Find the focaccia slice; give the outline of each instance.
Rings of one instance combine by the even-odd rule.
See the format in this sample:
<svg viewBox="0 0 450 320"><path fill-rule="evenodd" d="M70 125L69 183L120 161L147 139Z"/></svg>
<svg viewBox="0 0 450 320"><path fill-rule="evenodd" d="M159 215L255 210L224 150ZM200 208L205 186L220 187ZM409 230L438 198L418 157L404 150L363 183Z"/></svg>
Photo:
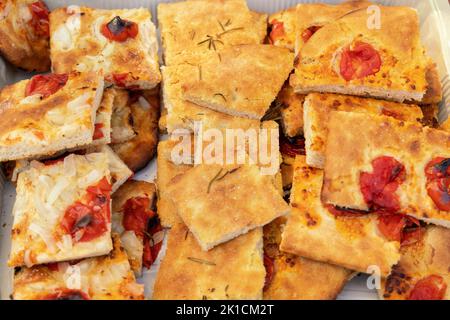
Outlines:
<svg viewBox="0 0 450 320"><path fill-rule="evenodd" d="M382 280L382 287L379 292L381 298L392 300L450 300L450 275L449 271L450 261L450 230L441 227L433 226L429 226L425 231L420 242L416 243L402 248L401 258L398 264L393 268L392 272L387 278Z"/></svg>
<svg viewBox="0 0 450 320"><path fill-rule="evenodd" d="M259 121L253 119L239 118L226 114L196 105L183 99L182 84L195 79L200 79L202 70L200 65L193 65L185 64L181 65L161 67L164 80L162 85L163 99L163 105L167 111L166 124L168 133L172 133L177 129L188 129L194 132L201 125L204 130L212 128L221 130L241 128L244 129L259 127Z"/></svg>
<svg viewBox="0 0 450 320"><path fill-rule="evenodd" d="M100 74L88 73L72 73L68 74L59 74L37 75L29 80L24 80L4 88L0 92L0 161L13 160L50 155L60 151L91 144L93 139L95 116L103 94L103 79Z"/></svg>
<svg viewBox="0 0 450 320"><path fill-rule="evenodd" d="M286 222L286 218L282 217L275 220L264 227L264 259L266 270L266 281L263 294L264 299L269 300L326 300L335 299L352 275L352 271L344 268L324 263L311 260L305 258L280 251L281 231Z"/></svg>
<svg viewBox="0 0 450 320"><path fill-rule="evenodd" d="M106 145L111 143L111 136L112 132L111 125L113 107L115 96L115 90L112 88L106 88L104 92L101 102L97 110L94 127L93 141L91 146L99 146Z"/></svg>
<svg viewBox="0 0 450 320"><path fill-rule="evenodd" d="M308 165L314 167L323 169L325 162L325 149L328 130L327 126L330 112L335 110L340 111L357 112L390 116L399 120L414 122L418 122L422 120L423 114L420 108L415 105L403 104L381 100L332 94L327 94L313 93L306 96L303 106L304 110L304 126L306 150L306 160Z"/></svg>
<svg viewBox="0 0 450 320"><path fill-rule="evenodd" d="M280 250L319 261L345 267L352 270L367 273L370 266L375 265L379 267L382 275L387 277L393 265L400 259L399 249L401 242L388 239L380 231L378 227L378 218L377 214L356 213L348 212L324 205L320 198L324 171L307 166L305 156L297 156L294 165L294 173L290 204L292 209L282 234Z"/></svg>
<svg viewBox="0 0 450 320"><path fill-rule="evenodd" d="M291 86L285 85L278 95L276 102L280 104L281 122L283 133L288 137L292 138L297 136L303 134L304 125L303 116L303 106L305 95L300 94L296 94Z"/></svg>
<svg viewBox="0 0 450 320"><path fill-rule="evenodd" d="M173 3L162 3L158 5L158 20L161 31L164 59L167 66L183 63L198 63L203 55L211 53L215 55L224 48L242 44L255 44L262 43L266 37L267 27L267 15L259 14L249 11L246 2L242 0L229 0L225 1L209 0L185 1Z"/></svg>
<svg viewBox="0 0 450 320"><path fill-rule="evenodd" d="M167 192L177 208L178 214L205 251L230 240L253 229L264 225L275 219L288 213L289 208L274 185L273 177L261 174L257 165L232 165L226 166L201 164L176 177L172 180Z"/></svg>
<svg viewBox="0 0 450 320"><path fill-rule="evenodd" d="M353 10L320 27L306 41L301 47L295 73L291 78L290 82L297 93L324 92L369 96L402 102L406 100L420 102L423 98L427 89L426 71L429 61L420 40L418 15L416 10L406 7L376 6L380 11L380 25L368 20L370 16L365 8L367 4L358 10ZM297 6L298 21L303 20L303 15L313 15L313 18L304 20L315 21L317 6L305 4ZM395 32L390 31L395 26ZM303 29L300 24L299 31Z"/></svg>
<svg viewBox="0 0 450 320"><path fill-rule="evenodd" d="M16 300L144 300L144 286L137 283L128 261L126 251L121 247L120 238L116 234L113 238L114 248L112 252L105 256L83 259L78 261L54 263L34 266L30 268L24 267L14 274L14 289L12 297Z"/></svg>
<svg viewBox="0 0 450 320"><path fill-rule="evenodd" d="M111 120L111 142L115 144L118 143L122 143L128 141L133 138L136 134L133 128L133 119L130 106L129 99L129 93L125 90L116 90L116 95L114 100L112 117Z"/></svg>
<svg viewBox="0 0 450 320"><path fill-rule="evenodd" d="M295 47L296 29L296 22L297 18L296 11L296 7L292 7L275 13L269 16L269 39L270 43L276 46L284 47L290 50L290 51L294 51Z"/></svg>
<svg viewBox="0 0 450 320"><path fill-rule="evenodd" d="M293 68L293 54L287 49L269 45L241 45L228 48L221 51L219 58L209 60L201 65L201 75L198 80L194 79L184 82L182 86L184 99L207 108L234 116L255 119L261 119L264 115ZM235 77L240 73L245 74L245 77Z"/></svg>
<svg viewBox="0 0 450 320"><path fill-rule="evenodd" d="M112 227L114 232L119 234L121 238L122 244L127 253L130 263L132 269L137 276L141 275L143 266L149 268L155 257L147 254L151 251L151 247L162 242L164 233L161 229L157 235L152 235L150 240L149 226L150 221L156 219L156 214L154 210L156 202L156 189L154 184L143 181L130 180L126 183L114 194L112 204ZM151 243L154 239L156 243Z"/></svg>
<svg viewBox="0 0 450 320"><path fill-rule="evenodd" d="M106 154L108 161L108 167L110 172L111 180L111 193L115 192L134 174L128 167L112 149L109 146L105 145L100 148L98 152L102 152L102 153Z"/></svg>
<svg viewBox="0 0 450 320"><path fill-rule="evenodd" d="M158 300L169 299L173 300L238 299L261 299L265 275L262 247L263 247L262 230L259 228L206 252L199 246L195 238L183 224L177 223L169 230L167 250L158 272L153 292L153 299Z"/></svg>
<svg viewBox="0 0 450 320"><path fill-rule="evenodd" d="M111 226L110 197L111 187L107 156L102 153L93 153L85 156L72 154L62 159L44 164L36 161L32 162L29 169L19 174L17 184L17 194L13 210L14 220L12 231L12 245L10 257L8 262L9 266L31 266L38 264L78 259L106 254L112 250L111 235Z"/></svg>
<svg viewBox="0 0 450 320"><path fill-rule="evenodd" d="M450 227L450 215L448 187L449 178L450 134L444 131L424 127L416 123L400 121L391 117L347 112L333 111L329 118L325 168L322 195L323 202L343 207L365 210L371 209L402 213L410 215L424 221ZM351 128L351 130L342 130L342 128Z"/></svg>
<svg viewBox="0 0 450 320"><path fill-rule="evenodd" d="M39 0L3 0L0 4L0 54L11 63L15 66L28 71L33 71L44 72L50 70L49 35L49 11L45 3Z"/></svg>
<svg viewBox="0 0 450 320"><path fill-rule="evenodd" d="M86 7L70 6L66 8L59 8L52 11L50 15L50 40L52 67L54 72L65 73L75 70L83 72L103 70L107 82L121 88L144 89L150 89L156 86L161 80L158 61L158 46L155 27L152 22L150 10L144 8L134 9L116 9L112 10L94 9Z"/></svg>

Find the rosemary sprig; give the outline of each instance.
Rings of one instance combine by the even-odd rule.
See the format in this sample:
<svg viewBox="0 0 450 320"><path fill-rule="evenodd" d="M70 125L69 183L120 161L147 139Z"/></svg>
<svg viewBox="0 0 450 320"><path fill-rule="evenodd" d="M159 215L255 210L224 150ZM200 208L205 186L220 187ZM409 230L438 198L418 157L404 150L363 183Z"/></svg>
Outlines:
<svg viewBox="0 0 450 320"><path fill-rule="evenodd" d="M218 96L222 97L225 102L227 102L227 100L225 96L221 93L216 93L213 95L214 97Z"/></svg>
<svg viewBox="0 0 450 320"><path fill-rule="evenodd" d="M242 27L238 27L234 28L228 29L218 34L217 35L218 39L219 38L225 34L229 33L230 32L241 30L245 29Z"/></svg>
<svg viewBox="0 0 450 320"><path fill-rule="evenodd" d="M245 29L242 27L238 27L227 29L225 28L231 24L231 20L230 19L224 24L226 25L223 24L218 20L219 25L222 30L223 31L219 33L214 36L208 35L206 35L206 39L201 41L196 44L200 46L207 43L208 44L208 48L209 50L214 49L212 50L217 51L217 45L218 43L224 45L224 43L220 38L227 33ZM194 37L191 38L194 39Z"/></svg>
<svg viewBox="0 0 450 320"><path fill-rule="evenodd" d="M220 175L222 173L223 169L221 168L217 173L212 179L212 181L211 179L208 185L207 192L208 193L209 193L212 185L217 179Z"/></svg>
<svg viewBox="0 0 450 320"><path fill-rule="evenodd" d="M197 258L193 257L187 257L188 260L198 263L212 266L216 266L217 265L213 262Z"/></svg>

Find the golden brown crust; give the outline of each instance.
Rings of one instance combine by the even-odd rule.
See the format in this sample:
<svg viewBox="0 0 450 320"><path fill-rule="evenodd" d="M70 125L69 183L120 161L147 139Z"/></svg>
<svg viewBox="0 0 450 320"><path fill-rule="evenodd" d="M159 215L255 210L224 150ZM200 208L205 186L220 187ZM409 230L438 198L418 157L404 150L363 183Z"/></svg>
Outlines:
<svg viewBox="0 0 450 320"><path fill-rule="evenodd" d="M136 135L133 128L133 118L131 114L131 110L129 102L129 95L128 91L124 90L115 90L116 92L113 105L113 111L111 121L111 142L114 144L118 143L122 143L128 141Z"/></svg>
<svg viewBox="0 0 450 320"><path fill-rule="evenodd" d="M319 261L338 265L361 272L368 272L368 266L377 265L382 275L388 275L392 266L399 260L399 242L388 240L379 233L377 225L378 221L376 215L369 214L365 216L349 217L336 217L324 207L320 199L323 176L323 170L307 167L305 156L297 156L294 165L294 178L290 202L292 209L282 235L281 250Z"/></svg>
<svg viewBox="0 0 450 320"><path fill-rule="evenodd" d="M422 120L423 116L421 109L415 105L398 103L380 100L332 94L327 94L313 93L306 96L304 104L304 118L305 124L304 129L305 133L306 159L308 165L318 168L323 168L325 163L325 154L326 138L328 134L328 130L327 126L329 118L329 114L333 111L339 111L356 112L391 116L396 119L404 121L417 122Z"/></svg>
<svg viewBox="0 0 450 320"><path fill-rule="evenodd" d="M160 267L154 287L153 299L160 300L168 299L181 300L220 299L261 299L265 274L262 251L262 230L259 228L219 246L207 252L203 251L194 237L184 225L177 223L170 229L168 237L167 252Z"/></svg>
<svg viewBox="0 0 450 320"><path fill-rule="evenodd" d="M264 253L274 261L274 270L273 279L263 292L264 299L273 300L326 300L335 299L349 279L351 275L351 271L340 267L307 259L280 251L279 247L281 239L281 231L287 220L283 217L275 220L264 227Z"/></svg>
<svg viewBox="0 0 450 320"><path fill-rule="evenodd" d="M447 287L446 291L444 295L444 300L450 300L450 276L449 272L450 262L450 230L448 229L429 225L426 229L422 238L419 242L406 246L402 247L402 255L398 264L394 267L392 272L387 279L382 282L382 288L379 295L385 299L394 300L404 300L408 298L416 283L420 280L432 275L434 275L442 277Z"/></svg>
<svg viewBox="0 0 450 320"><path fill-rule="evenodd" d="M437 104L429 104L427 105L422 105L420 106L423 114L423 118L421 122L424 126L427 126L433 128L438 128L439 126L439 105Z"/></svg>
<svg viewBox="0 0 450 320"><path fill-rule="evenodd" d="M396 7L378 6L381 10L381 29L368 28L366 9L356 10L325 25L316 32L301 48L295 74L289 81L297 93L307 93L312 91L341 93L382 98L401 102L406 100L421 101L427 88L427 83L425 75L429 61L420 42L418 14L414 9L406 7ZM368 43L378 51L382 62L380 70L376 73L363 78L346 81L339 73L339 67L342 48L359 41ZM298 20L306 13L310 5L298 5ZM392 25L398 26L395 32L388 32Z"/></svg>
<svg viewBox="0 0 450 320"><path fill-rule="evenodd" d="M289 212L289 208L274 185L272 176L261 174L257 166L237 165L224 167L217 165L209 165L201 164L184 173L186 174L173 178L168 189L168 194L177 207L178 214L194 235L204 250L208 250L221 243L228 241L257 227L265 225L274 219Z"/></svg>
<svg viewBox="0 0 450 320"><path fill-rule="evenodd" d="M256 119L262 118L292 70L293 56L288 49L267 45L241 45L224 49L220 52L220 56L201 65L201 79L188 81L182 85L184 99L208 108L235 116ZM244 77L235 77L239 73L247 75Z"/></svg>
<svg viewBox="0 0 450 320"><path fill-rule="evenodd" d="M173 3L162 3L158 5L158 19L164 51L164 59L167 66L183 63L192 63L197 64L203 55L212 53L214 56L224 48L236 45L262 43L266 37L267 16L249 11L246 2L242 0L204 0L202 1L185 1Z"/></svg>
<svg viewBox="0 0 450 320"><path fill-rule="evenodd" d="M330 114L328 129L329 133L327 141L324 183L322 194L324 202L344 207L367 210L368 206L365 202L360 189L359 178L361 172L372 172L372 161L376 158L382 156L392 156L405 166L406 172L406 177L396 192L399 198L400 206L400 212L438 224L450 226L450 213L439 210L433 200L428 196L426 188L426 178L424 172L426 165L436 157L450 157L450 134L444 131L428 128L415 123L399 121L390 117L370 115L366 114L334 111ZM353 128L350 132L341 128Z"/></svg>
<svg viewBox="0 0 450 320"><path fill-rule="evenodd" d="M155 156L158 139L159 98L159 96L144 91L143 93L136 102L130 102L130 105L133 127L136 134L133 138L125 142L111 145L113 149L132 171L136 172L146 166L150 160Z"/></svg>
<svg viewBox="0 0 450 320"><path fill-rule="evenodd" d="M287 84L282 89L279 93L277 98L277 102L281 104L281 123L283 130L284 134L289 137L295 137L303 133L304 120L303 119L303 106L305 95L297 94L294 91L292 87Z"/></svg>
<svg viewBox="0 0 450 320"><path fill-rule="evenodd" d="M28 71L44 72L50 70L49 36L40 36L36 34L30 22L32 17L28 5L36 1L34 0L22 0L18 1L4 0L0 6L0 53L11 63L15 66Z"/></svg>
<svg viewBox="0 0 450 320"><path fill-rule="evenodd" d="M97 300L140 300L144 299L144 287L136 283L135 278L130 268L125 251L121 246L119 237L116 234L113 238L114 248L110 254L100 257L85 259L70 265L64 262L56 265L57 270L52 270L48 266L44 265L35 266L31 268L21 268L14 276L14 286L13 299L20 300L31 300L50 299L59 292L64 292L64 290L79 290L90 299ZM67 278L70 274L69 271L80 270L80 288L72 288L77 281L70 282Z"/></svg>
<svg viewBox="0 0 450 320"><path fill-rule="evenodd" d="M59 8L52 11L50 15L50 20L51 40L50 38L52 67L55 72L62 73L74 70L83 71L97 71L103 69L106 81L120 87L146 89L150 89L156 86L161 80L158 61L156 30L151 20L151 12L147 9L119 9L111 10L93 9L86 7L71 6L66 8ZM134 38L129 38L123 42L112 41L103 36L101 29L102 25L111 21L115 16L119 16L123 19L132 21L138 24L138 35ZM114 75L126 75L125 79L118 81L114 79Z"/></svg>
<svg viewBox="0 0 450 320"><path fill-rule="evenodd" d="M420 104L439 104L442 99L442 86L437 68L435 63L431 62L430 61L426 71L427 90Z"/></svg>

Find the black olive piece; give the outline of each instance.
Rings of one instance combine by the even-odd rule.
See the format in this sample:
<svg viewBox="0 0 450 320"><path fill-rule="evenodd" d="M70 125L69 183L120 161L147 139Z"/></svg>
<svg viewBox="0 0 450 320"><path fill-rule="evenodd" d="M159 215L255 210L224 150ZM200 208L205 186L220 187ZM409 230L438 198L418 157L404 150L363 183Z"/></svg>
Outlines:
<svg viewBox="0 0 450 320"><path fill-rule="evenodd" d="M439 163L434 166L439 172L445 175L447 175L447 171L450 166L450 158L448 158Z"/></svg>
<svg viewBox="0 0 450 320"><path fill-rule="evenodd" d="M90 214L86 214L86 215L82 217L78 220L77 221L74 226L74 229L79 229L85 227L90 224L91 220L92 220L92 216Z"/></svg>
<svg viewBox="0 0 450 320"><path fill-rule="evenodd" d="M124 20L119 17L121 16L115 16L107 25L107 27L112 34L117 35L121 34L124 30L125 29L127 28L132 24L128 21Z"/></svg>

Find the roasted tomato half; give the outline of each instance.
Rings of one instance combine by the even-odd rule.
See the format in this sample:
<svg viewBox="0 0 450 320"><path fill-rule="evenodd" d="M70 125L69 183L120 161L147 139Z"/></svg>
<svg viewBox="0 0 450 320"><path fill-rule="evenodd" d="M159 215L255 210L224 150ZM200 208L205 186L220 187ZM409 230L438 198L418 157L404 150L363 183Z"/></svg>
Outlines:
<svg viewBox="0 0 450 320"><path fill-rule="evenodd" d="M344 48L341 54L340 69L341 76L347 81L359 79L375 74L380 70L382 62L381 58L377 50L374 49L372 45L362 42L357 42L352 45Z"/></svg>
<svg viewBox="0 0 450 320"><path fill-rule="evenodd" d="M438 157L428 163L425 169L425 174L427 178L427 182L426 186L428 195L429 195L439 210L450 211L450 158Z"/></svg>
<svg viewBox="0 0 450 320"><path fill-rule="evenodd" d="M444 298L447 286L444 280L441 276L437 275L432 275L418 281L415 285L413 289L412 289L408 298L410 300L441 300Z"/></svg>
<svg viewBox="0 0 450 320"><path fill-rule="evenodd" d="M120 18L120 16L116 16L109 22L102 25L101 29L101 33L107 38L111 40L119 42L123 42L130 38L135 38L138 34L139 30L138 25L134 22L130 21Z"/></svg>
<svg viewBox="0 0 450 320"><path fill-rule="evenodd" d="M37 94L41 94L45 98L55 93L63 87L64 87L68 80L68 74L46 74L44 75L37 75L31 78L28 83L25 90L25 96L29 96Z"/></svg>

